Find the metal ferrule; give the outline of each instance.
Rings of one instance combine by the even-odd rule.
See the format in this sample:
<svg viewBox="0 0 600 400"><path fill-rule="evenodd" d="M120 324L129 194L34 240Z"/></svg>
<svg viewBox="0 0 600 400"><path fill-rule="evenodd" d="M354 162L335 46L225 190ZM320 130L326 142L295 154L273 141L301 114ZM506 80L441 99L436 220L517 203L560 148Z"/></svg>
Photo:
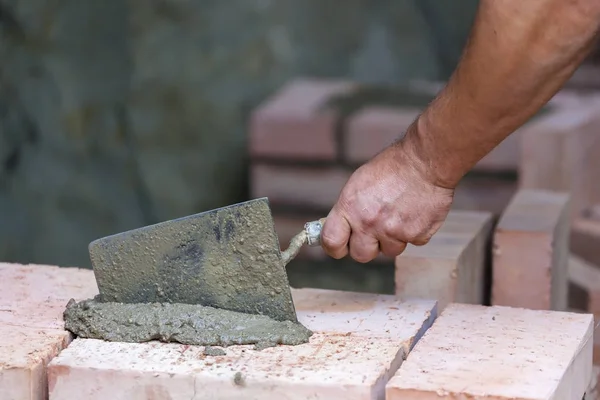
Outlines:
<svg viewBox="0 0 600 400"><path fill-rule="evenodd" d="M323 226L322 220L316 220L318 221L313 221L305 223L304 228L307 238L307 245L311 247L319 246L321 242L321 233Z"/></svg>

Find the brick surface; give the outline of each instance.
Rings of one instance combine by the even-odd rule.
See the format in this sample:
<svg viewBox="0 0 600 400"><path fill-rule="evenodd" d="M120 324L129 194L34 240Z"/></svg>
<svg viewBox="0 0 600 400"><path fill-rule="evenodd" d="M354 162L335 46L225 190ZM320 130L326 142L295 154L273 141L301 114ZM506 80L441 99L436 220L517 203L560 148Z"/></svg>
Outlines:
<svg viewBox="0 0 600 400"><path fill-rule="evenodd" d="M72 298L80 300L94 296L98 292L92 271L73 268L63 268L41 265L27 265L0 263L0 279L2 286L0 293L0 336L4 338L0 343L0 400L10 400L47 399L46 364L72 340L71 335L65 331L62 314L68 301Z"/></svg>
<svg viewBox="0 0 600 400"><path fill-rule="evenodd" d="M591 315L549 311L453 304L444 310L433 325L418 343L386 387L386 400L413 399L417 400L470 399L508 400L513 399L544 400L581 400L592 381L592 341L593 319Z"/></svg>
<svg viewBox="0 0 600 400"><path fill-rule="evenodd" d="M395 293L399 298L427 298L437 300L440 311L451 302L478 304L484 304L484 282L489 242L492 231L492 214L484 212L451 211L443 225L425 246L408 246L404 253L396 258Z"/></svg>
<svg viewBox="0 0 600 400"><path fill-rule="evenodd" d="M574 220L571 227L570 244L571 252L585 260L593 265L600 266L600 221L589 219L581 219Z"/></svg>
<svg viewBox="0 0 600 400"><path fill-rule="evenodd" d="M353 87L352 83L337 81L327 81L315 79L298 79L290 82L266 101L251 115L250 124L249 141L250 153L252 157L264 157L286 159L311 160L333 160L337 154L336 140L334 132L336 120L336 113L330 110L323 110L323 103L333 96L338 95L351 91Z"/></svg>
<svg viewBox="0 0 600 400"><path fill-rule="evenodd" d="M271 205L284 205L294 207L300 210L307 209L328 212L337 200L342 189L351 175L351 171L340 168L310 167L280 166L256 164L251 167L251 191L252 197L268 197Z"/></svg>
<svg viewBox="0 0 600 400"><path fill-rule="evenodd" d="M569 192L572 196L571 207L571 219L581 217L582 212L592 205L600 202L600 156L600 129L600 103L597 97L580 107L566 107L543 118L537 123L524 130L521 139L521 157L519 169L520 188L540 189Z"/></svg>
<svg viewBox="0 0 600 400"><path fill-rule="evenodd" d="M403 109L399 108L369 107L359 112L348 120L345 130L345 161L355 164L361 164L369 160L386 147L402 137L403 137L406 130L419 114L421 110L416 108L409 108Z"/></svg>
<svg viewBox="0 0 600 400"><path fill-rule="evenodd" d="M400 365L408 352L436 317L435 303L430 301L401 302L393 296L339 292L326 290L300 289L292 292L300 321L315 332L309 343L297 346L282 346L256 351L250 346L234 346L225 348L226 356L203 356L203 347L158 343L134 344L77 339L49 364L50 400L70 400L74 397L87 400L103 399L122 400L149 398L178 400L194 398L213 399L307 399L311 398L382 399L387 381Z"/></svg>
<svg viewBox="0 0 600 400"><path fill-rule="evenodd" d="M538 190L520 190L514 197L497 224L494 236L493 265L492 304L537 309L567 310L568 277L567 264L569 249L569 194Z"/></svg>

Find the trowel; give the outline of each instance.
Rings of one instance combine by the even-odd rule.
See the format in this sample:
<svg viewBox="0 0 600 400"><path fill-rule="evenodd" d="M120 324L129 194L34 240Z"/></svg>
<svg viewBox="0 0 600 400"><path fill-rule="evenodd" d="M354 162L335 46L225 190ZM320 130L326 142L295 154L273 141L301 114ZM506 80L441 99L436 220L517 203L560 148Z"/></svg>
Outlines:
<svg viewBox="0 0 600 400"><path fill-rule="evenodd" d="M320 234L325 219L307 222L302 231L292 239L288 249L281 252L268 199L260 198L225 207L128 231L98 239L90 243L89 252L101 300L107 302L134 303L175 303L196 304L245 313L265 315L275 320L298 322L285 267L298 253L303 245L320 246Z"/></svg>

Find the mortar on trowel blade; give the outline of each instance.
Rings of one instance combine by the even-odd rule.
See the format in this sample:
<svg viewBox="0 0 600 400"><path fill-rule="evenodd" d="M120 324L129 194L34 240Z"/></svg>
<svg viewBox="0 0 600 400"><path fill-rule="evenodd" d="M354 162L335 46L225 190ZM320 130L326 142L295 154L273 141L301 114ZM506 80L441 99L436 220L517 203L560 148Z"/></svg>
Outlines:
<svg viewBox="0 0 600 400"><path fill-rule="evenodd" d="M65 328L78 336L113 341L138 343L154 340L192 345L221 346L252 344L258 349L276 345L296 345L308 342L312 332L297 321L285 267L298 253L303 245L318 246L324 219L307 223L302 231L292 239L287 250L281 253L267 199L263 198L103 238L90 244L90 254L100 293L94 298L78 302L71 300L64 311ZM157 262L157 253L164 256ZM179 268L178 277L172 272Z"/></svg>

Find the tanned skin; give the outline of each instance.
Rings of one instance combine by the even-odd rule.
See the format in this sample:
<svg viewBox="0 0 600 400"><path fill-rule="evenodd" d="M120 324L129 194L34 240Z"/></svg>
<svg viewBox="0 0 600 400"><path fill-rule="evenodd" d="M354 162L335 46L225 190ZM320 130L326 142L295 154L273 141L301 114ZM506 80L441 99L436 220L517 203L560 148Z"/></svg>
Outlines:
<svg viewBox="0 0 600 400"><path fill-rule="evenodd" d="M446 86L407 131L404 138L386 149L355 171L344 187L323 228L321 245L330 256L338 259L349 255L358 262L369 262L381 252L390 257L400 255L408 244L425 245L444 222L452 203L455 188L461 179L476 163L544 106L572 75L591 50L595 42L600 24L600 0L481 0L471 33L460 62Z"/></svg>

